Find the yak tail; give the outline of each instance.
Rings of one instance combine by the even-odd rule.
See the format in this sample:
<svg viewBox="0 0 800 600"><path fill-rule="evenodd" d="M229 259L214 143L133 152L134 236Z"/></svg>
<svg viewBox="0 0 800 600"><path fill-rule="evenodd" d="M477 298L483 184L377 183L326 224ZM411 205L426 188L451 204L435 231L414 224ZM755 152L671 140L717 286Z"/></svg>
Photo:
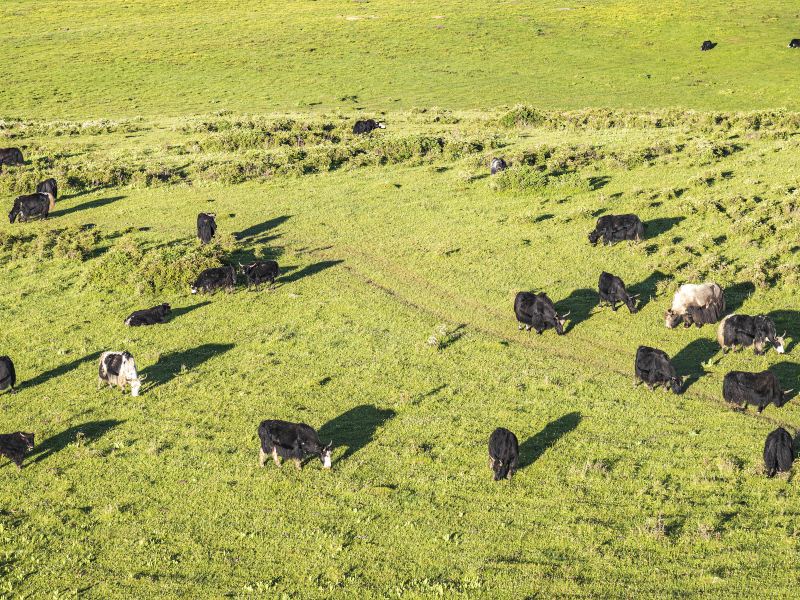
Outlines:
<svg viewBox="0 0 800 600"><path fill-rule="evenodd" d="M49 203L49 209L47 210L51 211L54 210L55 206L55 201L56 201L55 197L52 193L48 192L44 192L44 194L48 197Z"/></svg>

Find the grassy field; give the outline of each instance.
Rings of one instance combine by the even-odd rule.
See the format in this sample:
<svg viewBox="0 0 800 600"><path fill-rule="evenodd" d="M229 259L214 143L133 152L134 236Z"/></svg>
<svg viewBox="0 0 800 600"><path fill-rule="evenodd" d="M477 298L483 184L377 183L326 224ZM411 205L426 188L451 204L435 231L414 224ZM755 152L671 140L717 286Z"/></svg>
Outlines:
<svg viewBox="0 0 800 600"><path fill-rule="evenodd" d="M490 108L524 102L555 109L592 107L655 108L676 106L707 110L744 110L782 107L799 110L800 53L787 48L790 39L800 36L800 14L795 3L777 0L635 2L631 0L595 0L587 2L501 0L490 4L468 0L441 0L435 3L392 0L288 0L279 4L254 0L228 1L128 0L123 3L104 0L4 0L0 13L0 29L4 58L0 63L0 116L86 119L103 117L199 115L221 109L243 112L346 109L397 110L436 105L451 109ZM709 38L720 44L711 52L699 52L700 43Z"/></svg>
<svg viewBox="0 0 800 600"><path fill-rule="evenodd" d="M659 129L648 125L664 115L518 112L506 114L401 113L367 144L348 136L345 119L223 118L78 126L67 123L7 123L6 135L29 152L29 165L7 170L1 180L9 196L29 178L53 174L70 183L49 222L2 226L4 351L14 356L22 383L19 394L0 398L5 430L35 430L39 447L20 474L11 465L0 468L0 581L6 597L53 595L121 596L470 597L788 594L797 584L798 489L789 476L766 480L760 463L764 437L779 423L795 428L800 415L794 403L759 416L732 411L721 399L721 378L727 370L775 368L787 388L798 385L798 142L791 123L763 115L735 116L713 125L686 115ZM722 283L732 309L770 312L792 338L788 355L740 353L721 358L711 328L667 331L661 317L678 282L708 279ZM256 425L268 417L307 421L336 443L334 470L257 467ZM191 297L186 282L201 265L253 257L276 257L286 270L275 290ZM574 318L565 337L518 333L511 305L520 289L543 289ZM642 342L665 349L690 381L682 396L631 388L633 354ZM96 358L101 350L129 348L148 378L141 398L95 389ZM592 248L585 239L599 213L636 211L649 224L647 241ZM486 439L501 424L520 436L523 467L511 483L493 484L486 463ZM639 315L594 309L596 279L603 268L622 276L646 301ZM172 303L177 316L164 326L131 330L121 323L130 311L164 301ZM195 214L215 210L222 235L214 249L199 250L192 238ZM501 153L517 165L502 177L486 178L488 157ZM308 139L290 166L280 162L280 140ZM327 172L320 157L334 147L348 150ZM503 126L530 119L537 125ZM247 165L272 165L267 173Z"/></svg>
<svg viewBox="0 0 800 600"><path fill-rule="evenodd" d="M786 388L800 388L800 116L796 93L800 52L785 47L800 31L798 8L785 2L570 3L338 1L236 2L4 0L0 15L5 60L0 61L0 147L21 146L28 162L0 171L0 196L6 206L46 177L57 177L62 195L49 221L0 225L2 348L18 366L19 394L0 396L0 432L34 431L37 445L22 471L0 458L0 598L311 598L790 597L799 584L800 496L793 472L767 480L761 458L765 436L780 424L798 435L798 401L758 414L733 410L720 396L727 371L772 369ZM769 313L790 340L786 354L720 353L713 328L666 330L662 317L678 284L708 280L723 286L730 311ZM258 466L257 424L268 417L308 422L335 445L333 469ZM275 288L193 297L188 285L205 266L274 257L284 270ZM543 290L572 318L565 336L519 332L511 306L519 290ZM640 343L666 350L688 383L681 396L632 387L633 357ZM146 378L140 398L95 386L100 352L129 349ZM648 224L646 241L592 248L586 238L599 215L635 212ZM514 430L521 442L521 468L511 482L492 482L485 444L497 425ZM597 308L596 280L603 269L620 276L643 300L639 314ZM169 301L174 317L162 326L130 329L122 323L130 311ZM218 239L202 249L193 235L199 211L217 213ZM358 139L350 133L355 118L381 113L388 128ZM513 168L490 178L491 157L504 155ZM720 43L711 53L698 52L704 38Z"/></svg>

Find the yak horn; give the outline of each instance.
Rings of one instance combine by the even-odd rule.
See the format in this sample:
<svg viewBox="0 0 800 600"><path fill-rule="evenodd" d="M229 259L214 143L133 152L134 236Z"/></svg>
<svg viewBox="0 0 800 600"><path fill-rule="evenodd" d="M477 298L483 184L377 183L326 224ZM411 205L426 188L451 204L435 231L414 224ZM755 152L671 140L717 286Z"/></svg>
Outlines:
<svg viewBox="0 0 800 600"><path fill-rule="evenodd" d="M137 376L140 381L143 381L147 379L148 375L146 374L141 374Z"/></svg>
<svg viewBox="0 0 800 600"><path fill-rule="evenodd" d="M569 311L563 315L562 314L562 318L566 318L571 312L571 310Z"/></svg>
<svg viewBox="0 0 800 600"><path fill-rule="evenodd" d="M787 332L788 331L784 331L784 333L779 337L784 338L786 336Z"/></svg>
<svg viewBox="0 0 800 600"><path fill-rule="evenodd" d="M784 394L788 394L794 391L794 388L790 388L792 389L786 390L785 389Z"/></svg>
<svg viewBox="0 0 800 600"><path fill-rule="evenodd" d="M637 298L642 294L634 294L636 295L631 295L631 298Z"/></svg>

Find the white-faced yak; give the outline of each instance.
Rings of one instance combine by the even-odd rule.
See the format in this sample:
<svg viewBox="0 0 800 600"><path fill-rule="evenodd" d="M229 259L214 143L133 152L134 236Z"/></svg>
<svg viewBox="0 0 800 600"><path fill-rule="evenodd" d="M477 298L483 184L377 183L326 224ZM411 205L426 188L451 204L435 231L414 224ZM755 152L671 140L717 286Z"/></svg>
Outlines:
<svg viewBox="0 0 800 600"><path fill-rule="evenodd" d="M727 315L720 323L717 330L717 340L725 354L732 348L741 348L753 346L755 355L762 355L766 352L767 344L771 344L780 355L784 353L785 333L781 336L777 336L774 322L766 315L751 316L750 315Z"/></svg>
<svg viewBox="0 0 800 600"><path fill-rule="evenodd" d="M794 458L794 447L792 437L783 427L779 427L768 435L765 442L764 453L764 459L765 469L768 477L772 477L779 472L788 472L791 468Z"/></svg>
<svg viewBox="0 0 800 600"><path fill-rule="evenodd" d="M10 393L14 393L17 391L13 388L16 384L16 374L13 361L7 356L0 356L0 391L10 389Z"/></svg>
<svg viewBox="0 0 800 600"><path fill-rule="evenodd" d="M729 403L738 405L746 409L747 405L756 405L760 414L770 403L779 408L786 404L789 400L789 396L793 389L783 391L780 382L774 374L768 370L758 373L738 371L732 371L725 375L723 382L723 397Z"/></svg>
<svg viewBox="0 0 800 600"><path fill-rule="evenodd" d="M640 241L644 239L645 231L644 225L637 215L631 214L623 215L605 215L598 218L595 229L588 236L590 243L594 245L602 238L604 244L612 245L617 242L628 240Z"/></svg>
<svg viewBox="0 0 800 600"><path fill-rule="evenodd" d="M373 119L367 119L365 120L359 120L354 124L353 131L354 134L367 134L371 132L376 129L385 129L386 127L385 123L377 121Z"/></svg>
<svg viewBox="0 0 800 600"><path fill-rule="evenodd" d="M600 301L600 306L604 303L610 305L613 311L617 310L617 303L621 303L627 306L631 314L635 314L638 310L636 303L636 299L638 295L629 295L622 279L604 271L600 274L598 285L598 289Z"/></svg>
<svg viewBox="0 0 800 600"><path fill-rule="evenodd" d="M667 328L674 328L683 321L684 327L689 327L693 324L698 327L705 324L718 322L725 310L725 300L722 289L715 283L705 283L703 284L684 284L675 292L671 307L665 314L665 324Z"/></svg>
<svg viewBox="0 0 800 600"><path fill-rule="evenodd" d="M124 393L125 386L130 384L131 394L133 397L139 396L142 378L139 377L133 356L129 352L107 351L100 355L98 381L98 390L104 383L110 386L118 386Z"/></svg>
<svg viewBox="0 0 800 600"><path fill-rule="evenodd" d="M507 429L503 428L498 428L494 430L489 439L488 447L489 457L489 467L494 473L494 480L511 479L517 468L519 455L519 446L517 438L514 433Z"/></svg>
<svg viewBox="0 0 800 600"><path fill-rule="evenodd" d="M636 386L642 383L646 383L651 391L656 386L660 385L676 394L680 393L683 386L683 380L678 375L667 354L661 350L641 345L637 350L635 360L635 370L634 385Z"/></svg>
<svg viewBox="0 0 800 600"><path fill-rule="evenodd" d="M8 434L0 434L0 455L4 456L16 464L19 469L21 469L25 455L34 448L34 433L16 432Z"/></svg>
<svg viewBox="0 0 800 600"><path fill-rule="evenodd" d="M264 466L268 456L272 456L273 460L277 466L281 466L283 459L292 459L298 469L302 469L302 460L308 456L318 456L324 469L331 469L332 441L327 445L323 445L316 431L308 425L303 423L295 423L279 420L265 420L258 426L258 435L260 440L259 465Z"/></svg>

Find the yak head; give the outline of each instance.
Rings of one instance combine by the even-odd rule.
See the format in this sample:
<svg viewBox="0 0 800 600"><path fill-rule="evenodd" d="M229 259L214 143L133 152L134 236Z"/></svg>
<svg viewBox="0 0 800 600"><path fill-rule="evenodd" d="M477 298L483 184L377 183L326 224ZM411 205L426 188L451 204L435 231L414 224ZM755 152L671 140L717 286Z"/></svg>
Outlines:
<svg viewBox="0 0 800 600"><path fill-rule="evenodd" d="M320 452L320 459L324 469L331 469L332 465L331 459L332 455L333 444L332 440L328 445L324 446Z"/></svg>
<svg viewBox="0 0 800 600"><path fill-rule="evenodd" d="M564 335L564 326L567 320L567 318L571 311L569 311L562 316L556 314L555 321L555 328L558 335Z"/></svg>
<svg viewBox="0 0 800 600"><path fill-rule="evenodd" d="M131 395L135 397L139 395L141 384L141 379L137 372L135 362L132 355L124 351L122 364L120 370L120 375L124 377L129 383L131 387Z"/></svg>
<svg viewBox="0 0 800 600"><path fill-rule="evenodd" d="M598 229L596 229L588 234L588 238L591 244L594 245L596 244L601 236L601 234Z"/></svg>
<svg viewBox="0 0 800 600"><path fill-rule="evenodd" d="M790 394L794 391L794 387L793 389L786 390L781 393L779 398L774 405L779 408L789 402L790 398L789 399Z"/></svg>
<svg viewBox="0 0 800 600"><path fill-rule="evenodd" d="M676 375L669 379L669 386L672 392L676 394L680 394L683 388L683 380L681 377Z"/></svg>
<svg viewBox="0 0 800 600"><path fill-rule="evenodd" d="M684 320L684 315L673 310L670 309L665 312L665 324L667 328L671 329L676 327L680 322Z"/></svg>
<svg viewBox="0 0 800 600"><path fill-rule="evenodd" d="M17 434L21 440L25 445L27 451L33 450L34 446L34 433L21 432L17 432Z"/></svg>
<svg viewBox="0 0 800 600"><path fill-rule="evenodd" d="M632 295L626 295L624 301L631 314L634 314L638 312L638 300L639 294L631 296Z"/></svg>

